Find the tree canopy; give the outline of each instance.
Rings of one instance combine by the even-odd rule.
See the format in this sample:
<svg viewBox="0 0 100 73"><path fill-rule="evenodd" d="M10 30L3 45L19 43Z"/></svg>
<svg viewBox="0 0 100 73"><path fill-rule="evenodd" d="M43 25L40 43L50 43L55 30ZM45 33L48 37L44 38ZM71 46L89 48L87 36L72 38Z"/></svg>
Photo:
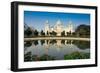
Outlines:
<svg viewBox="0 0 100 73"><path fill-rule="evenodd" d="M87 25L83 24L79 26L78 26L75 31L76 35L80 37L90 37L90 25Z"/></svg>

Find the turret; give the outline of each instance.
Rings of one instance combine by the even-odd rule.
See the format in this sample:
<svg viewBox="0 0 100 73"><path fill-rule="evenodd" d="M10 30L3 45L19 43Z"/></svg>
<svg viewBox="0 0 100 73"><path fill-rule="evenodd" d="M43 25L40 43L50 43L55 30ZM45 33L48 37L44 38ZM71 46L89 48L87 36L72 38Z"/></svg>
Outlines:
<svg viewBox="0 0 100 73"><path fill-rule="evenodd" d="M72 21L69 21L68 25L69 24L68 28L69 26L69 30L71 33L74 32L74 27Z"/></svg>
<svg viewBox="0 0 100 73"><path fill-rule="evenodd" d="M48 33L50 28L49 26L49 22L50 21L46 20L45 25L45 29L44 30L46 35L47 35L47 31Z"/></svg>

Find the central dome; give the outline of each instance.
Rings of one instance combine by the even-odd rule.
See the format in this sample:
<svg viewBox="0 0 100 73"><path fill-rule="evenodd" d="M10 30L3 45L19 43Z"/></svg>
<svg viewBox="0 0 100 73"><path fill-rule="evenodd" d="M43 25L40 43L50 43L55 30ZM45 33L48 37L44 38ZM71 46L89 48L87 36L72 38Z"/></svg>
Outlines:
<svg viewBox="0 0 100 73"><path fill-rule="evenodd" d="M56 25L62 25L61 19L60 21L59 19L56 23Z"/></svg>
<svg viewBox="0 0 100 73"><path fill-rule="evenodd" d="M63 26L61 20L57 20L56 24L54 26L55 29L59 28L63 28L61 27Z"/></svg>

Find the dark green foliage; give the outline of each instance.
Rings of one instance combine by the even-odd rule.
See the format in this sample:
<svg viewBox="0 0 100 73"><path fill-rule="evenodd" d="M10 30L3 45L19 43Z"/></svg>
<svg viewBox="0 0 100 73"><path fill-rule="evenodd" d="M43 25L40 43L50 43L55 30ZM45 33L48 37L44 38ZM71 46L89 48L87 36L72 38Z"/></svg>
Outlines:
<svg viewBox="0 0 100 73"><path fill-rule="evenodd" d="M46 61L51 60L55 60L55 58L48 55L44 55L40 56L40 57L36 55L32 55L31 52L28 52L28 53L24 55L24 60L25 62L34 61Z"/></svg>
<svg viewBox="0 0 100 73"><path fill-rule="evenodd" d="M40 40L42 46L45 42L45 40Z"/></svg>
<svg viewBox="0 0 100 73"><path fill-rule="evenodd" d="M67 40L66 44L71 44L72 42L72 40Z"/></svg>
<svg viewBox="0 0 100 73"><path fill-rule="evenodd" d="M38 56L36 55L32 55L32 61L39 61L40 60Z"/></svg>
<svg viewBox="0 0 100 73"><path fill-rule="evenodd" d="M39 32L36 30L34 30L34 36L38 36Z"/></svg>
<svg viewBox="0 0 100 73"><path fill-rule="evenodd" d="M50 31L50 36L56 36L58 34L54 31L52 31L51 33Z"/></svg>
<svg viewBox="0 0 100 73"><path fill-rule="evenodd" d="M43 55L40 57L40 61L52 60L55 60L54 57L48 56L50 55Z"/></svg>
<svg viewBox="0 0 100 73"><path fill-rule="evenodd" d="M50 44L54 44L58 42L55 40L50 40Z"/></svg>
<svg viewBox="0 0 100 73"><path fill-rule="evenodd" d="M87 25L83 24L79 26L78 26L76 30L75 29L76 36L81 37L90 37L90 25Z"/></svg>
<svg viewBox="0 0 100 73"><path fill-rule="evenodd" d="M47 30L47 35L49 35L49 32Z"/></svg>
<svg viewBox="0 0 100 73"><path fill-rule="evenodd" d="M41 30L41 36L45 36L45 32L44 34L43 30Z"/></svg>
<svg viewBox="0 0 100 73"><path fill-rule="evenodd" d="M63 31L62 33L61 31L61 36L65 36L65 31Z"/></svg>
<svg viewBox="0 0 100 73"><path fill-rule="evenodd" d="M58 34L54 31L52 31L52 35L56 36Z"/></svg>
<svg viewBox="0 0 100 73"><path fill-rule="evenodd" d="M71 30L70 32L66 32L68 37L72 36L71 35Z"/></svg>
<svg viewBox="0 0 100 73"><path fill-rule="evenodd" d="M30 41L26 41L28 42L25 42L24 46L26 47L30 47L32 44L32 42Z"/></svg>
<svg viewBox="0 0 100 73"><path fill-rule="evenodd" d="M65 60L69 60L74 59L72 60L77 59L89 59L90 57L90 53L77 52L74 52L68 55L65 55L64 58Z"/></svg>
<svg viewBox="0 0 100 73"><path fill-rule="evenodd" d="M90 41L82 41L74 40L73 43L74 44L79 48L84 50L85 49L91 48L90 47Z"/></svg>
<svg viewBox="0 0 100 73"><path fill-rule="evenodd" d="M38 40L35 40L33 41L34 45L38 45Z"/></svg>
<svg viewBox="0 0 100 73"><path fill-rule="evenodd" d="M24 35L30 37L32 35L32 31L29 26L25 31L24 29Z"/></svg>
<svg viewBox="0 0 100 73"><path fill-rule="evenodd" d="M65 44L65 40L61 40L61 43L64 44Z"/></svg>
<svg viewBox="0 0 100 73"><path fill-rule="evenodd" d="M24 55L24 60L25 62L32 61L31 56L32 55L31 52L29 52Z"/></svg>

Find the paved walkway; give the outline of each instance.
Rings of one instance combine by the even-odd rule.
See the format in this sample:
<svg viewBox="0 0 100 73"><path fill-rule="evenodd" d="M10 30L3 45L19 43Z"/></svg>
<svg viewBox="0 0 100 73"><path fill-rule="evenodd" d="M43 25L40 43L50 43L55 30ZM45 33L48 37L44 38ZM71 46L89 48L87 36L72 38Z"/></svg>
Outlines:
<svg viewBox="0 0 100 73"><path fill-rule="evenodd" d="M81 38L77 37L79 38L73 37L35 37L33 38L24 38L24 41L37 40L50 40L54 39L61 40L79 40L86 41L90 41L90 38Z"/></svg>

